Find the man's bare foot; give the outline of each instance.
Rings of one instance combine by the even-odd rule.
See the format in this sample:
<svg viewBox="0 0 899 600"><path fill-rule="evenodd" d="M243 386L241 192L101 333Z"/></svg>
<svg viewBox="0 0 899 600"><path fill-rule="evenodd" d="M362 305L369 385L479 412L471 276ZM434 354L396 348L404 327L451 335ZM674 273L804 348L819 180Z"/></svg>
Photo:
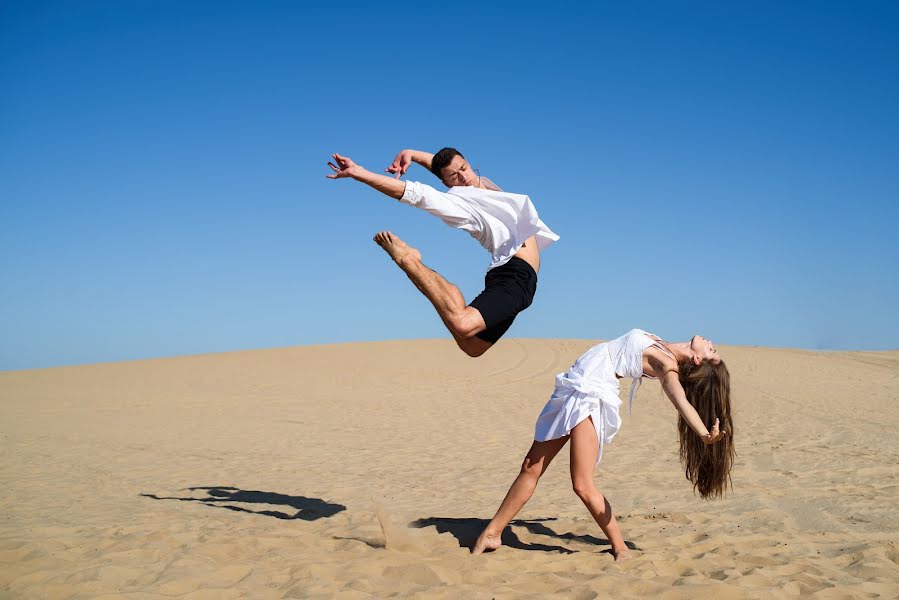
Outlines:
<svg viewBox="0 0 899 600"><path fill-rule="evenodd" d="M487 551L491 551L495 550L501 546L501 540L500 536L488 535L486 529L479 537L471 551L472 555L477 555Z"/></svg>
<svg viewBox="0 0 899 600"><path fill-rule="evenodd" d="M381 231L376 234L373 239L380 247L385 250L401 269L405 260L421 260L421 255L418 250L409 246L397 236L388 231Z"/></svg>
<svg viewBox="0 0 899 600"><path fill-rule="evenodd" d="M628 548L624 548L619 550L613 550L613 554L616 562L626 561L633 558L629 552Z"/></svg>

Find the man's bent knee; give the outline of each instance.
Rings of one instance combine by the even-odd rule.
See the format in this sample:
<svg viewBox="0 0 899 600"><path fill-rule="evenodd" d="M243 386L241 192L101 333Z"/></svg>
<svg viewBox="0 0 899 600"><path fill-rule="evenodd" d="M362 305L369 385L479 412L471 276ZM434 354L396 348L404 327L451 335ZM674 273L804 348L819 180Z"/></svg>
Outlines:
<svg viewBox="0 0 899 600"><path fill-rule="evenodd" d="M446 320L448 328L455 337L465 339L474 337L478 333L484 330L486 326L480 316L480 313L474 314L468 311L462 311L453 315Z"/></svg>
<svg viewBox="0 0 899 600"><path fill-rule="evenodd" d="M469 357L476 358L482 356L486 351L486 349L475 349L470 347L466 347L462 349Z"/></svg>
<svg viewBox="0 0 899 600"><path fill-rule="evenodd" d="M463 339L455 337L458 347L469 356L474 358L482 356L492 345L490 343L475 337Z"/></svg>

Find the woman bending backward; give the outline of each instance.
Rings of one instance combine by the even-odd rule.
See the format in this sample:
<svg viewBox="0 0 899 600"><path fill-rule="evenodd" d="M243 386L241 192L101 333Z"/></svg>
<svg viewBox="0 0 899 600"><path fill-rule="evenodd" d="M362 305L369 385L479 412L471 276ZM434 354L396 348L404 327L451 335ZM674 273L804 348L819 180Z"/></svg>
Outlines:
<svg viewBox="0 0 899 600"><path fill-rule="evenodd" d="M629 558L628 551L609 503L595 486L593 475L605 445L611 441L620 427L619 378L633 378L629 401L630 405L643 377L659 379L664 391L679 413L678 428L681 461L687 478L703 498L721 498L729 482L734 453L729 374L713 343L698 335L686 342L668 343L640 329L634 329L619 338L593 347L578 359L567 372L557 375L554 392L536 421L534 441L523 462L521 469L496 514L481 534L472 550L474 554L498 548L502 531L531 497L540 478L558 452L570 440L570 465L573 488L607 537L616 560Z"/></svg>

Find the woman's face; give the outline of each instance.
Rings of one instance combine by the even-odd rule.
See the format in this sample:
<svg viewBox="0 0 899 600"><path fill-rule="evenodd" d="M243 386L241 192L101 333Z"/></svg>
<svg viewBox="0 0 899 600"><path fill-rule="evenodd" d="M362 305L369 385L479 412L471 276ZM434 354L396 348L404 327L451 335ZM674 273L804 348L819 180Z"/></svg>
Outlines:
<svg viewBox="0 0 899 600"><path fill-rule="evenodd" d="M721 361L716 348L712 341L699 335L695 335L691 340L690 347L694 354L693 361L697 365L703 361L708 360L715 364Z"/></svg>

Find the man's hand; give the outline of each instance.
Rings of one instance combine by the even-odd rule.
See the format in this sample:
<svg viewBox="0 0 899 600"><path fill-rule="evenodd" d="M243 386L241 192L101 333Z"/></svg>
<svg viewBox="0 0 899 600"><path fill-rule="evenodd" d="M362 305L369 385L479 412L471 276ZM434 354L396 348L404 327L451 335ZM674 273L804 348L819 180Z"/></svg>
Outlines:
<svg viewBox="0 0 899 600"><path fill-rule="evenodd" d="M335 179L349 177L354 177L361 168L353 162L351 158L334 153L332 155L334 162L329 161L327 164L335 173L325 176L328 178Z"/></svg>
<svg viewBox="0 0 899 600"><path fill-rule="evenodd" d="M325 176L331 179L350 178L366 184L375 189L397 200L401 199L405 192L406 183L393 178L371 172L354 162L348 157L333 153L333 162L329 161L328 165L334 172Z"/></svg>
<svg viewBox="0 0 899 600"><path fill-rule="evenodd" d="M719 419L716 419L710 433L705 436L702 436L703 442L707 445L711 445L722 439L726 435L726 431L719 431Z"/></svg>
<svg viewBox="0 0 899 600"><path fill-rule="evenodd" d="M413 156L414 150L409 149L405 149L398 154L391 165L384 171L388 173L395 174L395 178L398 179L403 175L404 175L413 162Z"/></svg>

